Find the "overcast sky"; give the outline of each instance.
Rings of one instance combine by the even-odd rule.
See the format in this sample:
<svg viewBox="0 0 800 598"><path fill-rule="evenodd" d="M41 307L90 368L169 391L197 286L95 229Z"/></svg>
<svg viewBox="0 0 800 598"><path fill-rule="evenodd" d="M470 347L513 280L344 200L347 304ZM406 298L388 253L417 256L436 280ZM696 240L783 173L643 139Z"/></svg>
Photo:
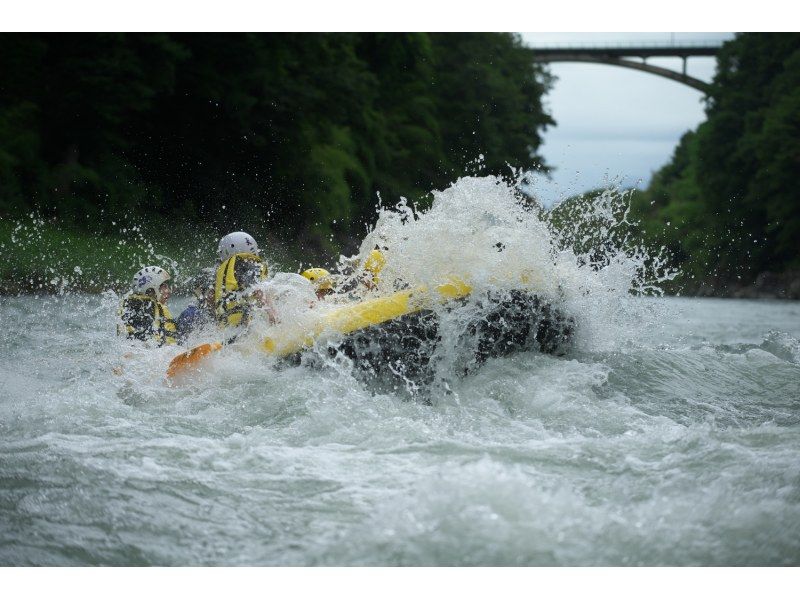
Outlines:
<svg viewBox="0 0 800 598"><path fill-rule="evenodd" d="M552 63L549 70L558 78L552 90L545 98L545 103L557 124L546 131L541 152L548 164L554 167L551 183L538 177L533 189L547 204L575 194L605 185L607 179L619 179L624 187L647 185L653 173L667 162L682 134L704 120L702 94L688 86L651 74L615 66L583 63ZM568 44L653 43L719 41L734 37L730 33L521 33L524 42L533 47ZM687 74L709 82L715 73L715 59L711 57L688 58ZM683 63L679 58L651 58L648 63L680 71Z"/></svg>

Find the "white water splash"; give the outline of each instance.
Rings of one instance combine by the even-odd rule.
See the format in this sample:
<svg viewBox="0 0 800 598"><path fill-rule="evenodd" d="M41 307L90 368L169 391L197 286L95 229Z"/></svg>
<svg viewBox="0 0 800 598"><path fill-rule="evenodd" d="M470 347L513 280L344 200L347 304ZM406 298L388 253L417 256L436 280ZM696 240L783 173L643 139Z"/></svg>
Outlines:
<svg viewBox="0 0 800 598"><path fill-rule="evenodd" d="M643 327L654 325L658 319L656 314L642 312L641 303L632 304L631 297L661 294L660 284L675 277L662 255L648 251L637 236L636 223L630 221L628 208L629 194L617 188L610 188L592 201L581 200L560 209L558 222L531 200L520 193L517 185L495 176L463 177L444 191L434 191L432 205L427 209L415 210L404 198L392 208L379 207L377 222L362 243L358 256L340 258L340 270L345 272L363 263L370 251L378 247L386 256L387 262L379 281L379 293L388 293L404 284L434 286L454 277L466 280L479 292L492 288L517 288L521 282L548 301L557 304L578 321L578 343L581 348L611 348L643 334Z"/></svg>

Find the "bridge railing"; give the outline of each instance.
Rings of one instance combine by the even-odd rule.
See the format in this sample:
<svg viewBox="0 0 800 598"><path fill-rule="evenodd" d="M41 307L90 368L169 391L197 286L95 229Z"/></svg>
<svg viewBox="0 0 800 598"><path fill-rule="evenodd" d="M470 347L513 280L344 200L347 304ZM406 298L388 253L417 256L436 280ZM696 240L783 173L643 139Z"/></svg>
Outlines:
<svg viewBox="0 0 800 598"><path fill-rule="evenodd" d="M544 44L529 45L530 48L536 50L569 50L573 49L592 50L618 50L631 48L660 50L716 47L720 49L726 40L713 39L713 40L700 41L696 40L685 42L680 41L670 42L635 42L631 41L621 42L560 42Z"/></svg>

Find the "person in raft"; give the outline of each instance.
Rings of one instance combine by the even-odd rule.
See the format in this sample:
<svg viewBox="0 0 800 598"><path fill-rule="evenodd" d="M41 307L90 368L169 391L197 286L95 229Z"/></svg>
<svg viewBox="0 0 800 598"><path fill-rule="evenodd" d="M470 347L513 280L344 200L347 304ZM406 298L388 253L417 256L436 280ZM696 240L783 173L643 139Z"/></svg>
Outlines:
<svg viewBox="0 0 800 598"><path fill-rule="evenodd" d="M166 305L171 295L171 289L169 284L170 274L159 266L147 266L138 271L133 278L132 290L122 299L118 314L121 321L117 328L117 335L124 335L128 338L147 342L152 340L158 346L177 344L176 325Z"/></svg>
<svg viewBox="0 0 800 598"><path fill-rule="evenodd" d="M244 328L250 323L254 305L264 302L263 293L250 288L267 278L267 265L260 256L260 251L254 238L245 232L239 231L228 234L221 239L218 246L219 263L215 275L213 300L216 320L218 325L223 328Z"/></svg>
<svg viewBox="0 0 800 598"><path fill-rule="evenodd" d="M369 290L375 290L380 279L380 274L386 263L386 258L383 252L376 246L367 256L362 266L363 270L360 280L365 287Z"/></svg>
<svg viewBox="0 0 800 598"><path fill-rule="evenodd" d="M320 268L309 268L301 273L302 276L310 281L314 287L316 295L318 300L323 300L329 295L333 294L334 290L333 280L330 274L326 269Z"/></svg>
<svg viewBox="0 0 800 598"><path fill-rule="evenodd" d="M186 307L177 318L176 325L179 342L184 343L190 333L215 322L214 295L215 283L215 268L205 268L189 282L195 297L195 302Z"/></svg>

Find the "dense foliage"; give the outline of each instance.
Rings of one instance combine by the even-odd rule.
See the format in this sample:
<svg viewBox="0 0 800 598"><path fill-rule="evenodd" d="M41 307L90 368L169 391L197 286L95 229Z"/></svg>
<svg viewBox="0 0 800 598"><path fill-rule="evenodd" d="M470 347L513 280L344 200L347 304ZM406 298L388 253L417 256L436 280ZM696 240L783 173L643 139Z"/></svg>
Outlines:
<svg viewBox="0 0 800 598"><path fill-rule="evenodd" d="M132 217L202 221L222 230L265 223L281 235L320 249L361 237L379 196L394 203L401 195L420 202L431 189L443 187L461 174L479 154L485 154L488 173L508 172L507 165L524 168L543 162L537 152L545 126L553 123L540 102L551 81L545 70L533 64L530 51L512 34L0 34L0 216L31 209L81 228L112 233L113 222Z"/></svg>
<svg viewBox="0 0 800 598"><path fill-rule="evenodd" d="M644 221L648 236L656 242L664 242L682 265L689 281L749 281L762 271L784 271L800 267L800 52L800 34L756 34L741 34L724 45L718 56L718 69L707 99L707 120L682 138L670 162L656 173L647 191L635 198L635 211Z"/></svg>

